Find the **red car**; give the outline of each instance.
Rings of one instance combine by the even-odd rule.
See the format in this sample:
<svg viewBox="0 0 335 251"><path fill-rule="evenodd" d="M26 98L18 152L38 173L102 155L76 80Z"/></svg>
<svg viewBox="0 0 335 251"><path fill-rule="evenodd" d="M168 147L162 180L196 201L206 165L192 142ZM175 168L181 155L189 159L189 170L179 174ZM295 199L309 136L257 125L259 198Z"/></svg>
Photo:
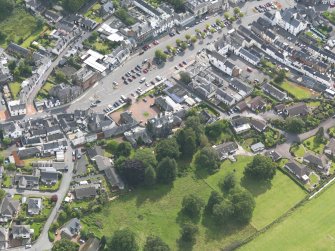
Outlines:
<svg viewBox="0 0 335 251"><path fill-rule="evenodd" d="M156 40L152 43L155 45L158 45L159 43L160 42Z"/></svg>
<svg viewBox="0 0 335 251"><path fill-rule="evenodd" d="M148 71L149 70L145 69L144 68L143 73L147 73Z"/></svg>
<svg viewBox="0 0 335 251"><path fill-rule="evenodd" d="M183 67L183 64L181 63L178 65L181 67Z"/></svg>

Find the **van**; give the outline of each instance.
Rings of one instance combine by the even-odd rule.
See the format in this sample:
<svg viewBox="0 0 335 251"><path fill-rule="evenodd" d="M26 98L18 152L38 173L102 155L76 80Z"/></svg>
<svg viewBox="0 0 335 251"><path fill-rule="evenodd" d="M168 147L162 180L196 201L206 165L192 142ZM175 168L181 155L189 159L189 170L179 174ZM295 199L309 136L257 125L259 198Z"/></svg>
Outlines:
<svg viewBox="0 0 335 251"><path fill-rule="evenodd" d="M146 78L144 77L140 79L140 83L142 83L146 81Z"/></svg>

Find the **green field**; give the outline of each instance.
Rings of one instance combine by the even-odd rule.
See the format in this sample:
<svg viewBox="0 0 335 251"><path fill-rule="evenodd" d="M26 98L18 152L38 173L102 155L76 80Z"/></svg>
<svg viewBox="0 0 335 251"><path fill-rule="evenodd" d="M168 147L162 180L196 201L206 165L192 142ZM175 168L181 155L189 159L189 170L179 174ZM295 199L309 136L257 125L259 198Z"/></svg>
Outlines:
<svg viewBox="0 0 335 251"><path fill-rule="evenodd" d="M315 136L313 136L309 138L304 141L303 143L306 148L318 154L322 154L325 146L325 144L319 144L315 142Z"/></svg>
<svg viewBox="0 0 335 251"><path fill-rule="evenodd" d="M7 18L3 21L0 22L0 31L7 36L6 37L6 38L1 41L0 42L0 46L5 48L8 45L8 41L12 41L16 43L17 43L21 42L18 40L23 40L28 39L30 35L37 32L36 29L36 18L31 15L24 10L19 8L15 8L12 14Z"/></svg>
<svg viewBox="0 0 335 251"><path fill-rule="evenodd" d="M247 251L250 250L270 250L275 251L288 250L292 251L309 250L335 250L335 202L334 198L335 186L333 183L331 187L316 198L308 202L303 206L296 210L292 215L288 216L285 220L274 226L251 242L239 250Z"/></svg>
<svg viewBox="0 0 335 251"><path fill-rule="evenodd" d="M213 189L219 190L217 183L227 173L235 169L238 177L242 176L245 165L251 161L251 157L239 157L237 162L232 164L228 161L224 162L219 172L204 179L199 179L190 174L184 177L178 178L174 183L173 187L167 186L157 186L152 189L139 188L127 194L122 195L99 213L93 213L81 219L86 229L93 232L98 236L104 235L109 236L117 229L128 227L136 233L138 240L142 246L147 236L151 234L155 234L161 236L163 240L167 242L172 250L177 250L177 244L176 240L179 238L180 224L184 220L182 215L180 215L181 202L184 195L191 193L196 194L202 198L207 202L208 197ZM274 220L302 199L306 194L286 176L278 172L273 181L272 187L262 187L257 183L246 182L245 186L255 195L256 203L256 207L252 223L244 227L226 228L225 227L219 228L212 225L214 224L202 217L198 223L199 229L199 233L196 244L194 245L193 250L219 250L247 237L256 232L256 228L261 228Z"/></svg>
<svg viewBox="0 0 335 251"><path fill-rule="evenodd" d="M310 98L315 95L313 95L312 91L309 90L309 89L298 85L287 81L286 81L280 85L280 87L293 96L298 99L305 99Z"/></svg>
<svg viewBox="0 0 335 251"><path fill-rule="evenodd" d="M254 196L256 201L256 206L251 224L258 230L271 223L272 221L280 216L292 207L298 202L303 199L306 193L301 189L284 174L278 170L277 171L271 185L262 185L260 182L246 181L241 180L241 185L248 189ZM228 173L235 171L237 178L241 179L243 176L244 166L252 159L249 157L239 157L239 164L235 165L227 161L222 165L223 168L216 174L207 178L207 182L218 189L217 185L220 179Z"/></svg>

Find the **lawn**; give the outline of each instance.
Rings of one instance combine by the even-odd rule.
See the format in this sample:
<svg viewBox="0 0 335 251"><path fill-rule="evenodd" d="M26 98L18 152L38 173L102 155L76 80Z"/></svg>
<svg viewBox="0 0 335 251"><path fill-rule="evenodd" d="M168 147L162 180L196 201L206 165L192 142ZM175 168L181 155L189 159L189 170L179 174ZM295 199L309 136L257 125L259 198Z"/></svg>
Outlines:
<svg viewBox="0 0 335 251"><path fill-rule="evenodd" d="M57 191L59 188L61 181L62 180L58 180L55 185L51 186L44 185L40 185L39 188L40 191Z"/></svg>
<svg viewBox="0 0 335 251"><path fill-rule="evenodd" d="M332 23L335 24L335 11L328 12L330 11L326 11L321 14Z"/></svg>
<svg viewBox="0 0 335 251"><path fill-rule="evenodd" d="M280 85L280 87L293 96L298 99L305 99L310 98L313 96L315 96L312 91L307 88L303 87L293 83L286 81Z"/></svg>
<svg viewBox="0 0 335 251"><path fill-rule="evenodd" d="M30 47L31 43L39 39L40 35L48 30L48 26L45 26L41 29L35 30L22 44L21 46L25 48L26 48Z"/></svg>
<svg viewBox="0 0 335 251"><path fill-rule="evenodd" d="M0 22L0 29L4 35L5 34L6 34L6 38L1 41L0 42L0 46L5 48L8 44L7 45L8 41L12 41L16 43L22 42L26 39L32 34L36 32L36 18L34 17L24 10L20 8L15 8L12 14L7 18L4 21Z"/></svg>
<svg viewBox="0 0 335 251"><path fill-rule="evenodd" d="M280 171L278 169L271 185L264 184L263 186L260 182L248 181L242 180L244 168L251 160L251 157L239 156L237 164L232 164L228 161L224 162L219 173L216 174L207 178L209 184L213 187L217 187L219 180L227 174L234 171L237 177L240 181L240 184L250 191L254 196L256 201L256 205L251 224L258 230L264 227L280 216L304 198L306 193L300 188L288 177Z"/></svg>
<svg viewBox="0 0 335 251"><path fill-rule="evenodd" d="M17 82L14 82L9 84L9 88L12 94L14 100L19 98L18 97L18 96L21 90L21 84Z"/></svg>
<svg viewBox="0 0 335 251"><path fill-rule="evenodd" d="M196 194L207 201L212 189L219 190L217 183L227 172L236 169L237 175L242 176L244 166L251 161L251 157L239 157L237 162L233 164L227 161L222 165L221 171L204 179L199 179L190 174L177 179L172 187L168 186L158 186L152 189L139 188L129 193L122 195L108 206L103 208L101 212L97 213L93 213L88 216L84 216L81 220L85 228L101 237L103 235L110 236L116 229L128 227L136 233L138 241L142 246L147 236L151 234L159 235L164 241L168 243L172 250L177 250L177 245L176 241L179 237L180 225L184 217L179 214L182 198L187 194L191 193ZM271 222L303 198L306 194L286 176L278 172L273 182L272 188L265 189L257 184L247 184L249 189L256 195L256 207L252 224L243 227L217 228L203 218L198 222L199 230L199 234L192 250L219 250L247 237L256 232L256 227L260 228ZM180 161L179 165L183 165Z"/></svg>
<svg viewBox="0 0 335 251"><path fill-rule="evenodd" d="M290 149L291 153L293 153L295 157L301 158L305 155L306 151L304 146L301 144L294 146Z"/></svg>
<svg viewBox="0 0 335 251"><path fill-rule="evenodd" d="M306 148L318 154L322 154L324 150L324 148L327 142L324 145L323 143L319 144L320 143L315 142L315 136L313 136L309 138L304 141L303 143Z"/></svg>
<svg viewBox="0 0 335 251"><path fill-rule="evenodd" d="M307 105L308 106L312 108L315 108L320 106L320 101L310 101L312 102L308 102Z"/></svg>
<svg viewBox="0 0 335 251"><path fill-rule="evenodd" d="M335 186L333 183L327 190L317 197L308 202L297 210L283 221L274 226L251 242L239 249L244 251L253 250L270 250L274 251L285 250L295 251L306 250L335 250L335 227L334 229L335 221L335 202L334 198Z"/></svg>

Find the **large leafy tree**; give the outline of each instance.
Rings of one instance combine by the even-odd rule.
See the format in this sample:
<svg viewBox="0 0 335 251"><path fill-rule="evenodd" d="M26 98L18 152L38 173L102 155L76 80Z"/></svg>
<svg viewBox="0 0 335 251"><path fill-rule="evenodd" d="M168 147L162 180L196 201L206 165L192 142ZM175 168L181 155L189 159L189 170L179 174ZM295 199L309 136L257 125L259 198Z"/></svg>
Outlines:
<svg viewBox="0 0 335 251"><path fill-rule="evenodd" d="M276 172L276 163L272 161L272 159L266 156L260 155L256 155L251 163L248 164L244 171L244 175L249 178L251 178L259 180L268 181L272 180Z"/></svg>
<svg viewBox="0 0 335 251"><path fill-rule="evenodd" d="M240 189L235 189L231 192L230 196L230 200L233 206L234 215L233 213L234 219L235 219L239 222L244 224L250 222L256 204L254 199L252 195L249 191Z"/></svg>
<svg viewBox="0 0 335 251"><path fill-rule="evenodd" d="M138 149L135 154L134 159L142 161L142 162L146 168L149 166L156 167L157 163L157 161L153 151L151 148L141 148L143 149Z"/></svg>
<svg viewBox="0 0 335 251"><path fill-rule="evenodd" d="M205 206L205 211L208 213L212 213L213 207L217 204L221 203L223 201L223 197L216 191L212 191L207 203L206 208Z"/></svg>
<svg viewBox="0 0 335 251"><path fill-rule="evenodd" d="M305 124L304 120L300 119L302 118L294 117L288 117L290 118L286 118L285 122L285 126L287 131L293 133L300 133L304 130Z"/></svg>
<svg viewBox="0 0 335 251"><path fill-rule="evenodd" d="M9 16L12 11L13 11L15 4L14 0L0 0L0 20L2 20L8 16Z"/></svg>
<svg viewBox="0 0 335 251"><path fill-rule="evenodd" d="M228 174L219 182L219 185L222 191L224 192L228 192L236 186L237 182L235 175L232 172Z"/></svg>
<svg viewBox="0 0 335 251"><path fill-rule="evenodd" d="M212 213L216 222L221 223L225 223L231 220L231 218L234 214L235 210L234 206L231 201L227 200L222 200L219 204L215 204L213 207Z"/></svg>
<svg viewBox="0 0 335 251"><path fill-rule="evenodd" d="M216 151L211 147L206 147L202 149L201 150L197 156L196 155L195 162L196 168L201 169L206 169L210 172L212 173L217 171L219 169L220 165L220 160L218 155Z"/></svg>
<svg viewBox="0 0 335 251"><path fill-rule="evenodd" d="M170 249L169 247L160 237L156 236L148 236L146 240L146 242L144 246L143 251L170 251Z"/></svg>
<svg viewBox="0 0 335 251"><path fill-rule="evenodd" d="M184 223L181 228L181 235L180 239L185 242L194 242L196 238L195 239L197 232L198 234L198 228L195 224L191 223Z"/></svg>
<svg viewBox="0 0 335 251"><path fill-rule="evenodd" d="M180 155L179 146L174 136L171 138L164 139L160 141L159 141L156 147L156 157L158 161L159 161L166 157L177 159Z"/></svg>
<svg viewBox="0 0 335 251"><path fill-rule="evenodd" d="M136 241L134 233L128 229L122 229L124 230L119 230L115 232L111 239L107 244L108 250L119 251L138 251L139 247Z"/></svg>
<svg viewBox="0 0 335 251"><path fill-rule="evenodd" d="M204 202L201 198L196 195L192 194L184 196L182 203L182 211L191 218L196 218L200 216L201 211L204 206Z"/></svg>
<svg viewBox="0 0 335 251"><path fill-rule="evenodd" d="M128 142L123 142L118 145L117 145L115 153L118 156L122 156L127 157L131 154L132 148L131 144Z"/></svg>
<svg viewBox="0 0 335 251"><path fill-rule="evenodd" d="M181 130L180 130L177 135L177 141L180 147L180 150L183 156L188 158L192 157L197 148L196 141L196 136L194 131L190 128L185 128Z"/></svg>
<svg viewBox="0 0 335 251"><path fill-rule="evenodd" d="M158 181L162 183L169 184L173 182L176 178L177 172L177 164L175 160L168 157L166 157L160 161L157 167L157 177Z"/></svg>

